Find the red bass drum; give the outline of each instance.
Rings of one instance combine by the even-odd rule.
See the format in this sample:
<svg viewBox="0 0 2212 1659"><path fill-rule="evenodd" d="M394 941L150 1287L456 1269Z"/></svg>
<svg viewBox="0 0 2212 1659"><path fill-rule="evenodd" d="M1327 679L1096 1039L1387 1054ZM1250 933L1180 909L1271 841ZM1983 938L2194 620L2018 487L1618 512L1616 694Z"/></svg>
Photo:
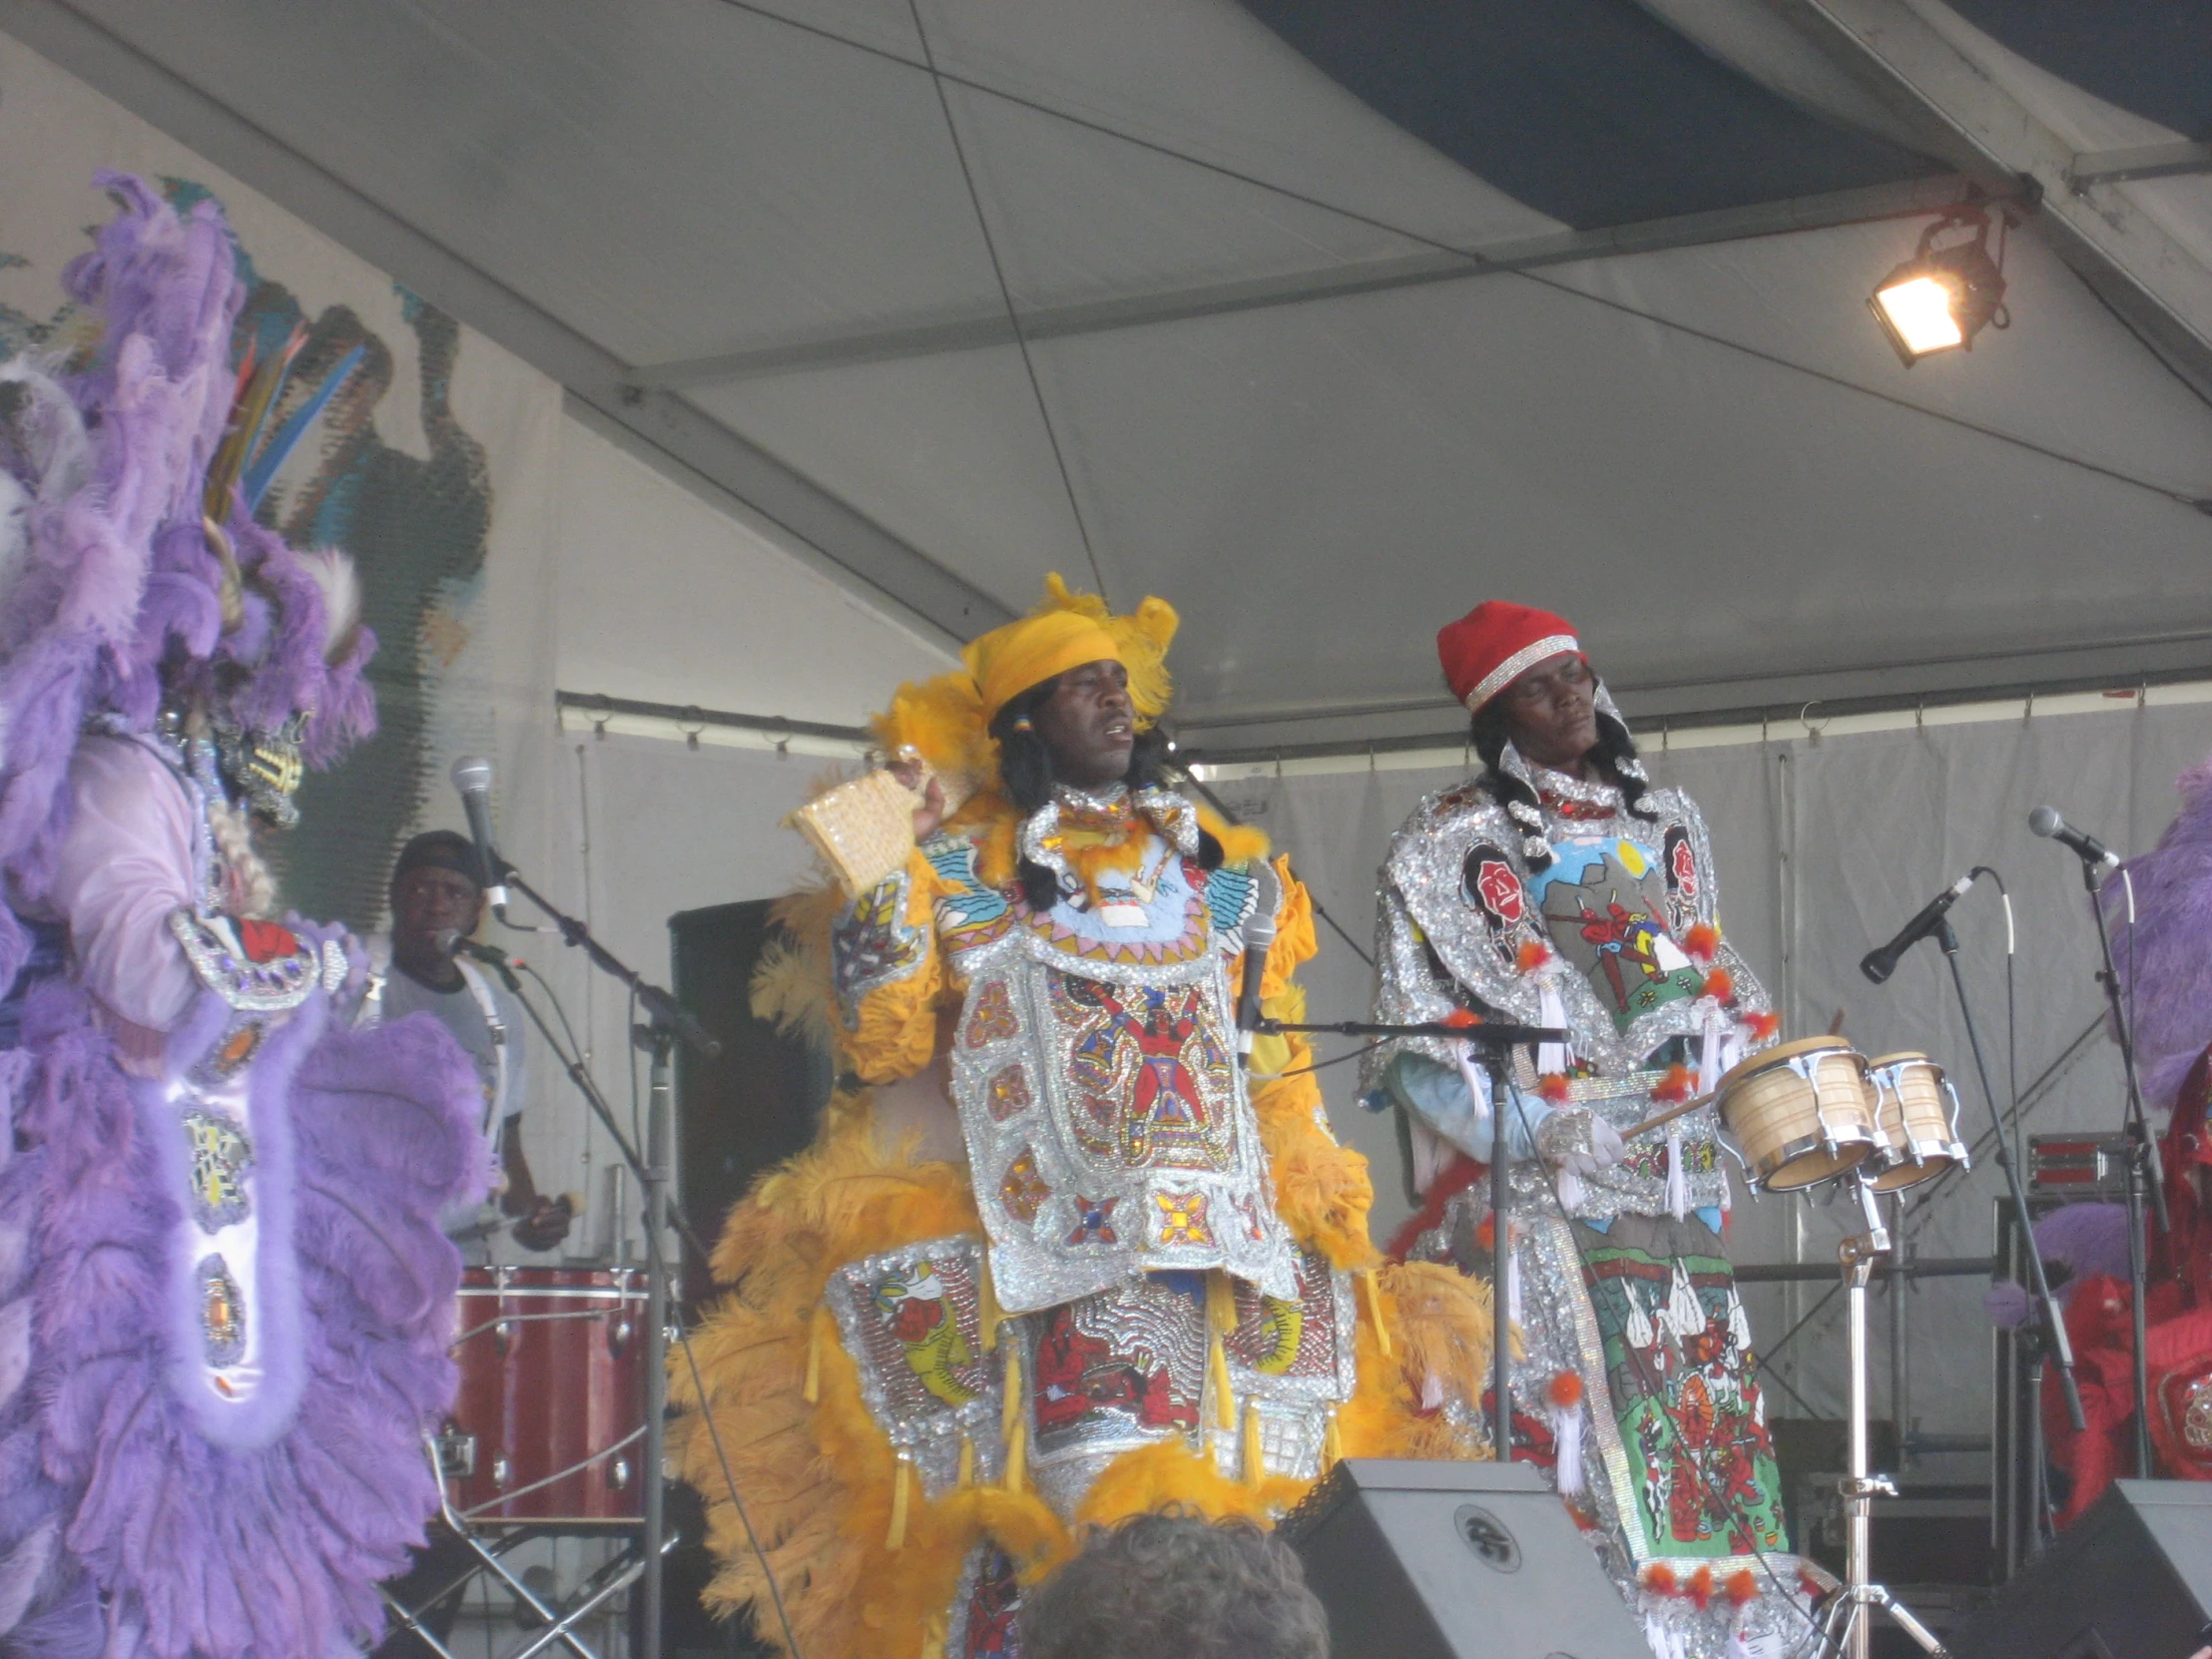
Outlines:
<svg viewBox="0 0 2212 1659"><path fill-rule="evenodd" d="M464 1270L453 1354L461 1372L458 1398L438 1447L454 1506L471 1524L598 1525L641 1518L646 1294L641 1271L579 1268L474 1267Z"/></svg>

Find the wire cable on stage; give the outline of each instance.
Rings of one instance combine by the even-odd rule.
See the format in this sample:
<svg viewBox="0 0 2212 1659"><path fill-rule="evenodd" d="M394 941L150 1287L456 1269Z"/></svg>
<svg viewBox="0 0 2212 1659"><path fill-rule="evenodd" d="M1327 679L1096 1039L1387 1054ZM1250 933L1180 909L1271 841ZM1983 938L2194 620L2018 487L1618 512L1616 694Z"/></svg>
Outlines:
<svg viewBox="0 0 2212 1659"><path fill-rule="evenodd" d="M908 0L910 15L955 156L958 163L1008 322L1013 331L1026 376L1093 579L1101 596L1110 591L1100 566L1060 439L1038 376L1030 346L976 183L920 13L918 0Z"/></svg>

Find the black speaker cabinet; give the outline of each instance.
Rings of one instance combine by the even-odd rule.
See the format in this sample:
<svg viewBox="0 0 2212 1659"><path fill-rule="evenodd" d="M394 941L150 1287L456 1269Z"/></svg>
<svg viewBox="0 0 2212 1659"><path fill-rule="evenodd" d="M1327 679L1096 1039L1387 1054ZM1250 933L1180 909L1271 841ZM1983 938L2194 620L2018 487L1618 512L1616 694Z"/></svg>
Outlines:
<svg viewBox="0 0 2212 1659"><path fill-rule="evenodd" d="M1948 1642L1955 1659L2190 1659L2212 1636L2212 1483L2121 1480L1998 1593L1988 1608L1958 1625Z"/></svg>
<svg viewBox="0 0 2212 1659"><path fill-rule="evenodd" d="M1644 1637L1558 1498L1529 1464L1354 1459L1341 1462L1285 1521L1283 1531L1303 1561L1308 1582L1329 1612L1334 1659L1648 1659Z"/></svg>
<svg viewBox="0 0 2212 1659"><path fill-rule="evenodd" d="M707 1248L714 1248L728 1210L761 1172L804 1148L812 1137L816 1116L831 1090L829 1060L751 1014L750 981L764 949L779 936L769 919L770 900L731 903L677 913L670 921L675 995L723 1047L710 1059L679 1044L676 1053L678 1163L682 1206ZM694 1305L713 1294L707 1264L685 1246L680 1300Z"/></svg>

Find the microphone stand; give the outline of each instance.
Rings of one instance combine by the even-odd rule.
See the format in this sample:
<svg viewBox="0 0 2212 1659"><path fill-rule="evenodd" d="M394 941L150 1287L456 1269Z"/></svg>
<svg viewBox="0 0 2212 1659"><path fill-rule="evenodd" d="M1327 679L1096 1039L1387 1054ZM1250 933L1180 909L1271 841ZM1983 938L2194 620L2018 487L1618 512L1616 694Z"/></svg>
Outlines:
<svg viewBox="0 0 2212 1659"><path fill-rule="evenodd" d="M2136 1474L2142 1480L2154 1477L2154 1457L2149 1426L2149 1398L2146 1339L2148 1269L2144 1198L2146 1185L2160 1236L2170 1238L2162 1162L2155 1137L2151 1134L2141 1091L2132 1030L2119 990L2111 943L2103 912L2097 861L2084 856L2079 860L2103 963L2099 977L2121 1054L2126 1092L2126 1151L2124 1180L2131 1300L2131 1359Z"/></svg>
<svg viewBox="0 0 2212 1659"><path fill-rule="evenodd" d="M2049 1284L2043 1259L2033 1232L2025 1194L2000 1107L1991 1082L1958 959L1958 940L1947 915L1938 919L1933 932L1947 963L1981 1087L1992 1117L1994 1157L2005 1176L2021 1246L2059 1376L2070 1424L2078 1433L2087 1427L2075 1377L2073 1356L2062 1315Z"/></svg>
<svg viewBox="0 0 2212 1659"><path fill-rule="evenodd" d="M1390 1024L1370 1022L1298 1023L1263 1018L1258 1029L1269 1036L1293 1032L1380 1037L1427 1036L1479 1045L1491 1082L1492 1143L1489 1170L1492 1238L1493 1374L1494 1409L1492 1415L1493 1456L1500 1463L1511 1461L1510 1365L1512 1343L1508 1320L1507 1265L1511 1251L1504 1111L1508 1086L1505 1057L1508 1049L1530 1043L1564 1043L1569 1034L1560 1029L1486 1021L1464 1026L1432 1022Z"/></svg>
<svg viewBox="0 0 2212 1659"><path fill-rule="evenodd" d="M669 1217L671 1058L678 1039L712 1057L721 1047L667 991L647 981L595 939L584 922L561 911L507 865L506 880L554 921L565 943L582 949L593 964L629 988L648 1017L632 1039L650 1050L651 1062L644 1158L625 1138L578 1054L567 1071L639 1179L644 1202L647 1247L645 1345L643 1573L640 1659L663 1659L663 1566L667 1540L665 1463L670 1292L668 1260L662 1237ZM551 1034L533 1008L532 1016L550 1043Z"/></svg>

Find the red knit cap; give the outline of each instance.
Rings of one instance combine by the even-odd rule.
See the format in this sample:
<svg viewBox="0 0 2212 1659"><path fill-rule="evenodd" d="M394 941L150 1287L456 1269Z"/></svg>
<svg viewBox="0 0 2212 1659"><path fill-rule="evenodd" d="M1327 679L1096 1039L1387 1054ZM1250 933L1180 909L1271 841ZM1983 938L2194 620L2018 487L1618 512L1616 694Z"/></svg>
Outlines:
<svg viewBox="0 0 2212 1659"><path fill-rule="evenodd" d="M1471 713L1476 712L1523 673L1548 657L1568 652L1584 655L1571 627L1563 618L1548 612L1495 599L1478 605L1465 616L1438 631L1437 648L1444 676L1452 692Z"/></svg>

